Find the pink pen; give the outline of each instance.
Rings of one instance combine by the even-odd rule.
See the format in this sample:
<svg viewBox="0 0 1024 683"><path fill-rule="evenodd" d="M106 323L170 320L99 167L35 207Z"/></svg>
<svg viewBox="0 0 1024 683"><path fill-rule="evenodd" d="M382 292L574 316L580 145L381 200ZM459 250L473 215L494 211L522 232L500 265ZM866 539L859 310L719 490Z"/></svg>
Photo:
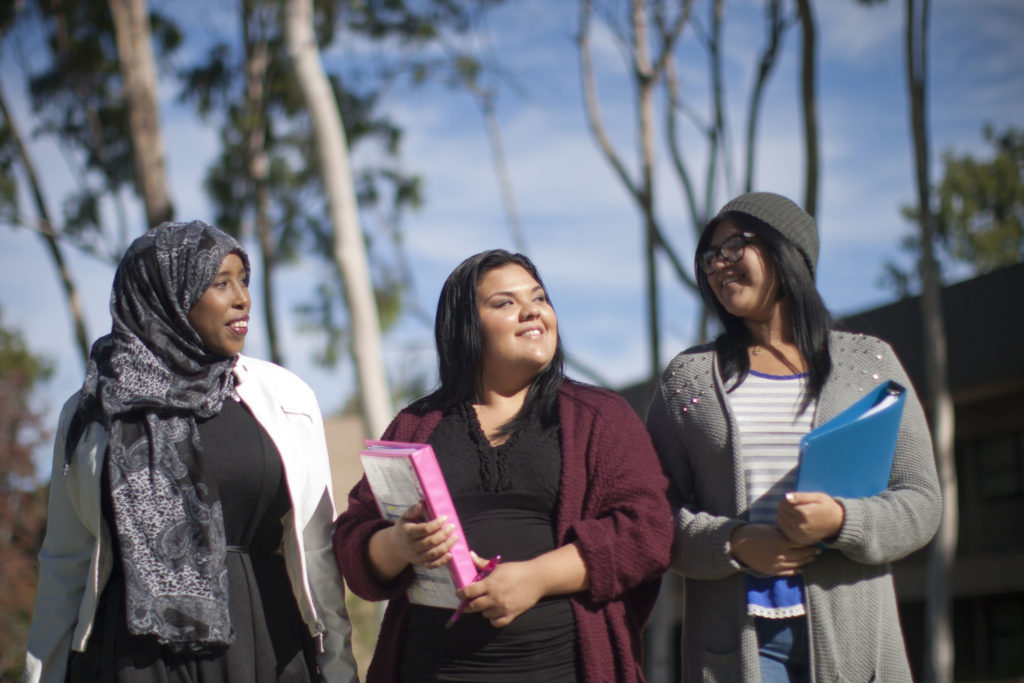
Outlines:
<svg viewBox="0 0 1024 683"><path fill-rule="evenodd" d="M491 574L501 560L500 554L490 559L486 566L477 573L472 583L479 581ZM464 599L459 603L458 607L446 624L446 629L451 629L468 606L469 600Z"/></svg>

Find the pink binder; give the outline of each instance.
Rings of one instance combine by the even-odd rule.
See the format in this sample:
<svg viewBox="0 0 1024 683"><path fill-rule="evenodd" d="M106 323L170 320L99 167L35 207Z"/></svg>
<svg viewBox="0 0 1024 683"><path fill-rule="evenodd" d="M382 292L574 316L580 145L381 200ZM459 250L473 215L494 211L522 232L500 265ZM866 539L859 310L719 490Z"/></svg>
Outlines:
<svg viewBox="0 0 1024 683"><path fill-rule="evenodd" d="M433 449L429 444L371 440L366 440L366 449L360 452L371 488L376 498L383 517L394 520L407 508L422 499L425 503L430 520L446 514L449 524L454 524L458 540L450 551L452 559L447 565L455 588L461 588L474 581L477 573L460 521ZM415 474L415 492L396 490L401 486L396 482L380 482L375 484L367 458L383 458L404 460L409 462Z"/></svg>

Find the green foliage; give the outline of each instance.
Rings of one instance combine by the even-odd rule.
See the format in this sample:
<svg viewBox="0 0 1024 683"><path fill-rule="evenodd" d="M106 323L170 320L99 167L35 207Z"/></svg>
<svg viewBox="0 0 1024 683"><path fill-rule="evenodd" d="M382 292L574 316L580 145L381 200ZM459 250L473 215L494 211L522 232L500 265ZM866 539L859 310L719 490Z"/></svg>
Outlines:
<svg viewBox="0 0 1024 683"><path fill-rule="evenodd" d="M985 139L993 148L993 158L981 161L966 155L960 157L948 151L943 157L945 175L937 190L938 199L937 228L944 250L953 259L970 264L980 274L1024 260L1024 129L1011 128L999 134L988 125L984 132Z"/></svg>
<svg viewBox="0 0 1024 683"><path fill-rule="evenodd" d="M19 205L18 198L18 182L15 172L17 154L14 144L10 123L5 119L0 122L0 222L13 224L18 222Z"/></svg>
<svg viewBox="0 0 1024 683"><path fill-rule="evenodd" d="M471 28L474 19L479 11L485 10L488 6L497 4L502 0L435 0L428 2L409 0L344 0L339 3L340 18L349 29L372 40L396 39L403 43L425 43L442 37L445 31L464 32Z"/></svg>
<svg viewBox="0 0 1024 683"><path fill-rule="evenodd" d="M52 366L46 361L30 352L18 331L5 328L0 316L0 491L5 491L35 474L31 456L32 450L48 437L39 422L39 417L30 404L31 393L38 383L47 379L52 373Z"/></svg>
<svg viewBox="0 0 1024 683"><path fill-rule="evenodd" d="M45 489L38 487L32 453L50 438L41 423L42 415L31 406L30 399L33 389L51 375L51 365L28 350L20 334L5 327L0 318L0 566L4 567L0 575L0 678L13 680L23 662L36 585L36 555L39 548L45 516Z"/></svg>
<svg viewBox="0 0 1024 683"><path fill-rule="evenodd" d="M987 125L983 132L985 140L992 146L992 157L979 160L970 155L958 155L949 150L943 154L943 176L935 191L935 216L936 253L940 268L946 271L955 266L965 267L972 275L980 275L996 269L1024 261L1024 129L1011 127L1000 133ZM905 297L918 290L918 275L891 262L885 265L882 283ZM916 257L920 252L920 236L916 231L902 239L901 250ZM909 221L918 221L917 207L905 206L901 211Z"/></svg>
<svg viewBox="0 0 1024 683"><path fill-rule="evenodd" d="M341 285L333 266L334 240L319 172L318 154L297 80L293 77L282 32L282 3L277 0L245 0L240 6L241 41L226 38L209 49L201 62L181 69L179 101L192 103L200 114L220 122L221 153L205 177L205 187L215 208L214 223L235 235L247 234L258 218L258 210L266 211L271 232L270 267L274 268L308 255L321 259L333 277L298 308L305 330L323 332L324 346L316 360L329 365L337 362L348 337ZM500 0L343 0L337 3L317 3L315 25L322 50L338 39L388 47L367 51L328 75L342 117L352 160L369 159L352 170L383 329L388 329L400 316L409 279L401 252L401 218L404 212L421 206L423 181L400 168L402 129L380 113L380 100L399 77L413 74L413 83L440 73L446 80L472 83L479 77L480 65L468 57L444 61L426 48L472 28L486 9ZM259 139L268 171L262 180L251 177L252 142ZM252 55L266 54L266 63L259 67L262 99L250 98Z"/></svg>
<svg viewBox="0 0 1024 683"><path fill-rule="evenodd" d="M122 84L112 17L106 0L24 0L18 13L11 15L13 38L29 43L32 58L24 61L34 117L33 137L50 137L62 147L79 184L74 192L62 199L65 226L53 226L82 249L116 263L128 239L141 231L139 227L122 225L115 231L100 220L102 201L119 200L120 192L137 190L126 100L122 96ZM183 36L175 24L156 13L149 14L154 47L158 61L167 60L182 43ZM41 33L43 46L35 44ZM5 211L5 218L17 216ZM124 212L114 212L123 220Z"/></svg>

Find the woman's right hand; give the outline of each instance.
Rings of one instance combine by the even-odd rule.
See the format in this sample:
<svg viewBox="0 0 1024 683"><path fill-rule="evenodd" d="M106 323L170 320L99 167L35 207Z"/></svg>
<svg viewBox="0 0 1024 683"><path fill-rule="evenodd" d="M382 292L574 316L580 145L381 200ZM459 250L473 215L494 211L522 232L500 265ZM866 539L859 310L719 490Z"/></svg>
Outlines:
<svg viewBox="0 0 1024 683"><path fill-rule="evenodd" d="M799 573L801 567L815 559L820 552L816 546L801 545L789 540L776 526L764 524L744 524L734 529L730 537L731 555L746 566L762 574L774 576L791 576Z"/></svg>
<svg viewBox="0 0 1024 683"><path fill-rule="evenodd" d="M422 502L407 509L393 526L381 529L371 537L369 547L370 558L379 579L386 582L396 577L410 564L432 568L440 567L451 559L450 550L459 538L453 533L455 525L447 522L447 516L442 516L424 523L425 507Z"/></svg>

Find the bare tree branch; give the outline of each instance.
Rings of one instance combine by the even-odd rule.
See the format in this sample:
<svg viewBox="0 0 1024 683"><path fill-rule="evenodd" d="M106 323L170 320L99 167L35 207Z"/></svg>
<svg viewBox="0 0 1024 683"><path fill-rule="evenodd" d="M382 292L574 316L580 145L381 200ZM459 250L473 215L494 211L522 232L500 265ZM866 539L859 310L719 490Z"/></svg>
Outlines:
<svg viewBox="0 0 1024 683"><path fill-rule="evenodd" d="M781 0L769 0L766 6L766 22L768 30L768 41L761 53L758 63L757 72L749 100L746 136L746 165L743 192L753 191L753 180L755 169L755 160L757 127L764 88L776 63L776 58L780 45L780 38L785 27L781 12Z"/></svg>
<svg viewBox="0 0 1024 683"><path fill-rule="evenodd" d="M39 217L39 233L42 237L59 276L67 303L83 369L87 364L90 347L80 300L77 289L66 263L52 223L34 165L21 136L16 122L11 116L3 91L0 88L0 112L5 120L21 161Z"/></svg>
<svg viewBox="0 0 1024 683"><path fill-rule="evenodd" d="M591 6L591 0L580 0L580 28L577 43L580 56L581 76L585 101L585 110L590 128L598 143L601 150L628 191L637 201L641 201L641 195L635 183L629 174L609 138L600 117L599 105L594 81L593 66L589 43Z"/></svg>
<svg viewBox="0 0 1024 683"><path fill-rule="evenodd" d="M805 188L804 209L812 216L816 215L818 188L819 162L816 97L816 61L815 38L816 30L810 0L797 0L802 31L801 70L801 94L805 139Z"/></svg>

